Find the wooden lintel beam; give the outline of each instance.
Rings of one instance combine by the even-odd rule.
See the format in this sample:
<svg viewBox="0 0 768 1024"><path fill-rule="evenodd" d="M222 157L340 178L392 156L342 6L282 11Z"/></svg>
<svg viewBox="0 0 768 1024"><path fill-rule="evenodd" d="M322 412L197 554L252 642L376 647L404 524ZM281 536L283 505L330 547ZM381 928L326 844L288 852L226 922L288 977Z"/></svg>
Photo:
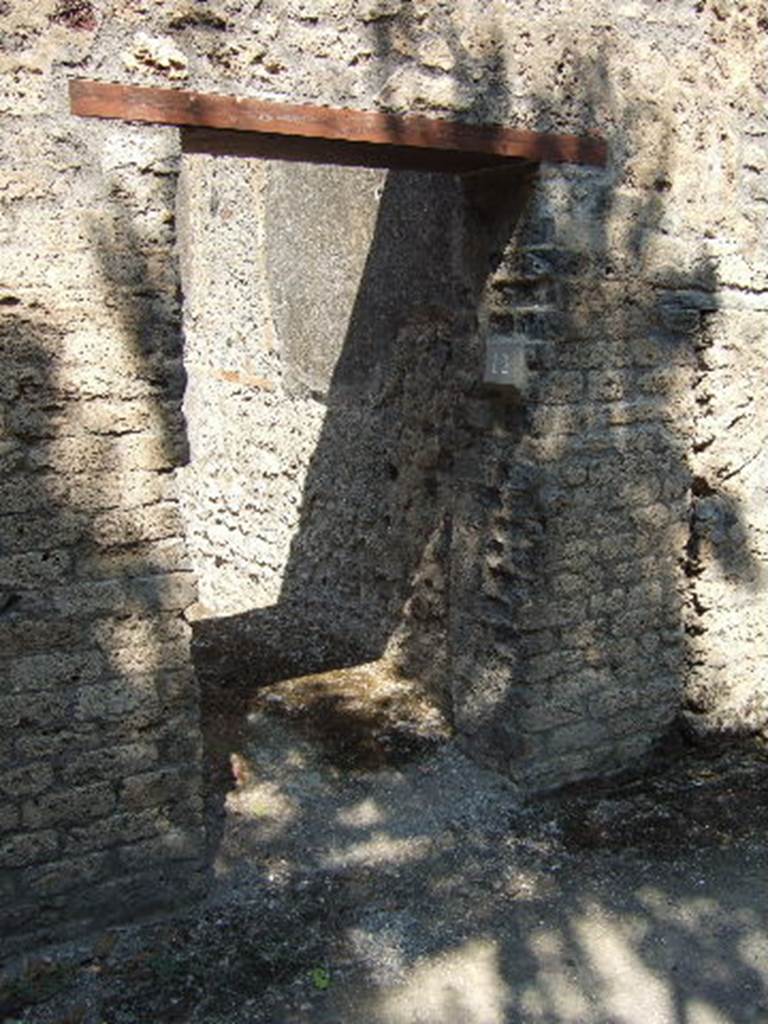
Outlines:
<svg viewBox="0 0 768 1024"><path fill-rule="evenodd" d="M334 165L461 174L505 166L519 168L529 166L528 161L453 150L438 150L395 145L389 145L217 129L183 127L181 133L183 153L199 153L263 158Z"/></svg>
<svg viewBox="0 0 768 1024"><path fill-rule="evenodd" d="M419 169L458 172L496 166L509 161L562 162L602 166L606 163L606 146L603 139L467 124L415 115L406 116L289 104L171 89L141 87L74 79L69 83L71 112L77 115L175 125L196 130L185 132L186 151L227 152L291 159L312 159L293 154L301 149L299 140L341 145L341 150L328 149L324 162L358 162L364 157L368 166L407 167L411 158ZM235 142L236 132L250 138L250 143ZM366 147L356 152L345 147Z"/></svg>

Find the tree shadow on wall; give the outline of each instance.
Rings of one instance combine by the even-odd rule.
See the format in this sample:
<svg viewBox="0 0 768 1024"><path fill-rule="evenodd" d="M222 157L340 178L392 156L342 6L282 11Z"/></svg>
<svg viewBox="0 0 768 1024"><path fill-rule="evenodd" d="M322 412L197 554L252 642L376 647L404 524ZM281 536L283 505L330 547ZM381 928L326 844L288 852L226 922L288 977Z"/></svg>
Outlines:
<svg viewBox="0 0 768 1024"><path fill-rule="evenodd" d="M163 168L161 185L128 163L107 177L101 204L82 218L100 279L88 282L93 295L74 294L71 308L48 308L37 300L9 295L0 303L4 483L0 516L0 635L9 736L0 746L8 767L41 779L13 800L29 825L32 863L12 863L7 876L16 887L0 928L9 948L31 946L195 899L204 891L198 692L189 665L189 630L182 613L195 599L194 578L186 558L172 472L187 459L186 431L181 409L184 385L177 276L162 229L137 223L146 211L174 199L175 175ZM84 866L68 881L51 885L51 877L65 877L75 858ZM50 836L46 823L57 830L56 841L34 854L34 843ZM137 789L145 789L144 810L135 807ZM133 193L149 186L143 206ZM135 828L126 823L136 811Z"/></svg>
<svg viewBox="0 0 768 1024"><path fill-rule="evenodd" d="M3 882L11 893L0 916L3 952L29 949L136 915L172 907L203 892L199 773L192 781L189 766L199 747L196 691L190 674L177 577L169 577L168 554L178 563L178 550L142 539L147 505L154 509L151 471L129 468L139 449L134 440L147 440L146 420L152 416L153 397L115 403L114 380L105 381L98 358L88 365L42 304L9 297L0 311L3 433L1 464L4 480L0 518L0 647L2 654L4 735L0 748L3 770L35 781L6 796L8 811L24 819L25 855L12 857L4 847ZM177 784L155 794L153 810L138 828L112 831L130 813L131 789L162 765L184 767ZM81 866L68 882L50 884L67 873L75 858Z"/></svg>
<svg viewBox="0 0 768 1024"><path fill-rule="evenodd" d="M194 622L194 658L202 689L206 740L211 758L213 818L220 812L222 794L233 782L221 731L236 730L244 715L244 701L264 684L386 658L407 676L418 679L449 712L448 626L454 482L458 464L472 462L476 436L491 424L518 418L504 406L489 412L481 384L480 299L491 260L499 258L530 193L536 168L521 162L513 168L473 175L471 183L446 174L390 172L383 179L366 259L340 344L330 344L341 320L306 299L305 277L318 276L324 258L333 261L336 244L348 244L334 223L339 203L350 206L350 235L361 205L355 191L370 184L351 170L272 165L266 201L267 257L287 396L323 402L324 417L302 488L300 513L282 576L279 601L272 607ZM467 201L473 206L473 232L468 234L464 218ZM483 110L483 90L477 90L478 118ZM347 709L337 709L340 733ZM327 349L337 357L328 365Z"/></svg>
<svg viewBox="0 0 768 1024"><path fill-rule="evenodd" d="M696 623L688 612L693 562L689 539L691 473L688 460L696 412L693 401L710 317L719 309L716 269L704 254L685 269L655 257L673 170L665 161L671 140L660 140L658 165L629 197L617 187L634 140L656 122L655 111L638 106L621 114L613 168L602 185L587 169L544 171L533 189L480 175L469 184L458 256L442 211L460 199L456 182L390 174L350 325L325 398L327 413L306 480L302 510L277 607L197 624L196 651L203 685L241 688L381 656L392 642L403 664L429 675L439 651L435 683L447 692L465 743L478 759L516 775L534 789L639 761L653 739L676 727ZM606 901L620 914L641 915L648 929L638 942L616 936L618 955L634 957L643 977L662 977L669 1020L686 1022L688 1000L698 998L731 1013L740 977L757 993L763 984L742 959L737 942L711 943L701 923L681 927L665 919L657 901L677 889L664 881L650 903L640 887L624 902L614 893ZM485 892L470 930L499 949L500 981L513 991L494 1019L524 1019L525 1003L513 985L546 971L528 921L512 936ZM487 310L486 330L524 339L531 380L524 403L479 391L478 307ZM564 921L547 939L561 965L578 966L590 983L582 991L610 999L611 980L601 971L582 896L572 895ZM429 853L415 876L448 918L461 916L470 859ZM681 957L697 950L692 976L682 983L657 945L670 937ZM556 986L542 977L537 989L542 1020L564 1020ZM306 799L295 819L316 822L317 864L322 863L325 822ZM379 825L398 838L417 838L411 828L401 835L395 791ZM471 1020L473 1011L448 991L439 1020ZM751 586L754 566L729 555L734 578ZM725 959L730 964L723 988L711 981L712 966ZM315 855L308 849L301 865L287 860L287 876L298 878ZM437 935L429 949L436 961L450 947ZM604 111L611 96L584 99ZM338 919L339 941L355 914ZM618 222L628 225L623 237L607 230ZM388 1019L377 1002L369 1019ZM349 843L362 844L367 833L358 829ZM350 906L341 878L339 906ZM440 279L445 263L460 269ZM509 201L528 197L525 211Z"/></svg>
<svg viewBox="0 0 768 1024"><path fill-rule="evenodd" d="M531 193L531 175L477 174L460 185L447 177L389 174L381 199L375 231L344 341L329 381L318 381L306 346L286 344L286 369L297 390L323 397L327 411L304 485L301 511L276 606L226 618L195 624L195 661L205 690L247 694L262 684L393 655L404 670L426 679L451 710L468 750L535 788L630 763L675 725L691 655L686 642L689 580L696 573L686 552L690 510L688 454L695 411L683 409L696 381L708 318L718 309L715 268L704 256L687 271L660 265L649 249L665 232L662 224L671 174L668 137L657 140L658 164L635 192L616 192L632 142L655 115L639 105L624 109L612 145L615 165L600 185L590 169L547 171ZM479 388L483 331L524 338L531 385L524 402L508 402ZM605 71L585 64L585 111L612 109ZM478 89L467 117L481 116L490 99ZM276 268L288 296L295 279L287 262ZM607 232L612 219L627 225L619 238ZM548 128L553 112L543 104L539 121ZM479 308L488 322L478 331Z"/></svg>
<svg viewBox="0 0 768 1024"><path fill-rule="evenodd" d="M649 103L619 104L612 95L605 72L586 59L575 74L585 84L587 108L606 113L617 127L610 140L612 166L600 176L579 167L543 170L533 200L487 285L488 332L525 338L531 377L516 431L480 442L473 460L486 466L485 480L464 489L468 510L485 509L477 525L481 542L453 555L467 570L462 590L454 578L451 602L455 655L451 662L453 709L465 746L485 763L509 772L535 790L637 764L654 749L675 749L680 730L688 737L697 708L687 684L697 654L694 636L705 628L695 597L703 514L729 522L728 539L716 556L736 587L753 589L758 570L737 504L720 489L709 510L693 488L689 460L695 437L710 322L720 308L716 267L701 244L693 256L669 234L664 217L674 177L670 131ZM728 680L712 671L706 693L714 704L728 691ZM639 161L635 143L640 137L657 162ZM757 718L744 732L760 730ZM679 262L663 256L676 250Z"/></svg>
<svg viewBox="0 0 768 1024"><path fill-rule="evenodd" d="M452 479L457 461L470 457L477 420L485 421L480 384L483 354L478 339L478 305L491 251L501 252L500 237L508 238L529 194L535 169L521 161L516 168L478 175L472 188L449 174L390 172L384 178L375 212L375 225L351 312L340 319L304 298L303 278L315 276L324 259L334 262L334 245L347 243L333 223L339 204L350 207L350 230L360 213L356 190L368 185L351 170L273 164L267 201L268 260L277 333L282 339L286 395L323 402L325 415L303 484L300 512L282 577L279 602L271 608L195 622L195 660L204 687L243 693L276 680L352 665L391 655L407 673L421 677L439 699L445 699ZM463 222L466 194L475 195L483 226L468 243ZM495 192L495 208L481 210L489 192ZM483 89L476 92L478 117L484 108ZM344 320L344 339L332 344Z"/></svg>
<svg viewBox="0 0 768 1024"><path fill-rule="evenodd" d="M312 319L305 344L288 341L284 362L290 390L312 392L326 404L323 424L306 477L299 520L283 576L279 605L225 621L216 619L197 626L203 644L226 649L233 636L241 636L242 662L223 674L240 673L247 685L380 657L404 617L419 619L435 658L444 646L445 558L450 541L450 481L455 459L470 442L465 401L479 390L480 357L473 337L478 317L471 284L460 273L461 186L451 176L402 174L388 175L377 210L376 227L344 340L328 381L306 355L317 330L337 327L300 306L294 315ZM297 180L328 186L325 169L279 171L287 195L270 197L276 221ZM285 293L301 294L296 280L306 269L300 254L287 245L282 258L296 265L294 275L281 263L275 269ZM528 183L512 173L505 180L515 209ZM346 171L340 195L356 181ZM322 253L312 250L310 258L317 262Z"/></svg>

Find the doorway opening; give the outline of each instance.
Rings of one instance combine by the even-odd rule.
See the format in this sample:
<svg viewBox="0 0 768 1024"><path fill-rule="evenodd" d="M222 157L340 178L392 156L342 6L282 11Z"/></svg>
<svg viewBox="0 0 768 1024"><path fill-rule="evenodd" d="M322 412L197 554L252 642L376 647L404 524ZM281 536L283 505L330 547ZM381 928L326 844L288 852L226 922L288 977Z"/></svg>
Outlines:
<svg viewBox="0 0 768 1024"><path fill-rule="evenodd" d="M203 698L212 815L217 815L244 762L248 716L278 713L321 742L327 756L346 768L404 756L444 740L451 728L452 563L472 527L461 522L463 467L474 462L489 417L515 415L482 381L484 337L483 288L495 254L507 243L530 186L531 172L491 171L468 177L186 154L179 193L180 246L184 295L186 398L190 459L180 481L190 556L199 582L200 603L195 612L193 651Z"/></svg>

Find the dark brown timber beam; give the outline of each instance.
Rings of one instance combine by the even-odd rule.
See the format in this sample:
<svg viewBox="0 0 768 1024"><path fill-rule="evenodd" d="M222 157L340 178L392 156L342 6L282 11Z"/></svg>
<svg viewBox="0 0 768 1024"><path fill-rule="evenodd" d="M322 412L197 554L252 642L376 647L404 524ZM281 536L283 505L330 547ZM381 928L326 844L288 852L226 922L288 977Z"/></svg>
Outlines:
<svg viewBox="0 0 768 1024"><path fill-rule="evenodd" d="M461 173L513 162L564 162L600 166L606 163L606 145L602 139L466 124L414 115L401 117L390 114L284 104L212 94L79 80L69 82L71 112L77 115L184 126L184 150L188 152L211 152L369 166L417 169Z"/></svg>
<svg viewBox="0 0 768 1024"><path fill-rule="evenodd" d="M503 166L527 167L527 163L521 160L453 150L433 150L408 146L353 142L225 130L184 127L181 132L182 152L267 158L334 165L461 174Z"/></svg>

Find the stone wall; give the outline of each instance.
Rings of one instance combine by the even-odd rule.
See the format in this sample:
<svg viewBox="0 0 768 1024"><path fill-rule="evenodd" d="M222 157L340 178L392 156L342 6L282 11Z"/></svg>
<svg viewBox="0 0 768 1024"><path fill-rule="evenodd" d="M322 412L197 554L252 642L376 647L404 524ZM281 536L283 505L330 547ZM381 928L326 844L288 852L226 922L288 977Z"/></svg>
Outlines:
<svg viewBox="0 0 768 1024"><path fill-rule="evenodd" d="M695 332L685 313L699 294L694 283L665 265L657 282L639 260L626 259L619 242L604 239L614 218L611 185L587 171L542 172L521 225L502 253L485 289L486 332L496 337L508 335L525 351L528 371L519 400L503 408L501 395L486 401L486 433L478 438L457 480L462 502L454 520L473 523L457 541L451 609L452 666L455 715L471 751L534 791L634 763L671 727L681 705L684 682L686 581L682 556L688 535L689 447L692 427Z"/></svg>
<svg viewBox="0 0 768 1024"><path fill-rule="evenodd" d="M0 927L4 948L24 947L133 913L171 905L203 890L200 744L197 690L189 659L189 628L182 613L197 597L177 503L174 469L187 459L181 404L184 386L173 214L178 164L177 143L170 132L74 121L67 113L66 80L92 56L100 35L51 5L4 5L2 130L8 145L0 174L4 210L0 278L1 397L3 486L0 501L0 721L0 856L2 904Z"/></svg>
<svg viewBox="0 0 768 1024"><path fill-rule="evenodd" d="M205 654L224 654L218 670L243 685L378 657L404 648L429 647L435 673L445 645L443 612L428 629L413 592L425 557L438 575L446 569L426 552L444 549L449 497L452 422L458 394L452 348L466 339L457 265L462 191L451 176L412 174L196 157L185 162L183 253L188 382L186 406L193 455L181 481L191 554L199 573L202 620L196 628Z"/></svg>
<svg viewBox="0 0 768 1024"><path fill-rule="evenodd" d="M87 0L2 3L2 131L12 141L0 170L3 215L0 302L2 328L0 578L1 931L11 949L198 894L204 882L198 697L189 657L190 617L208 649L241 638L247 682L389 653L429 679L450 704L464 745L533 791L632 764L679 720L696 737L766 732L766 640L766 190L768 155L764 3L627 1L572 4L342 0L92 3ZM600 131L610 144L608 169L559 168L466 180L194 157L180 160L174 130L72 119L67 110L66 80L78 76L487 121L561 131ZM527 366L515 394L480 386L487 336L513 338Z"/></svg>

